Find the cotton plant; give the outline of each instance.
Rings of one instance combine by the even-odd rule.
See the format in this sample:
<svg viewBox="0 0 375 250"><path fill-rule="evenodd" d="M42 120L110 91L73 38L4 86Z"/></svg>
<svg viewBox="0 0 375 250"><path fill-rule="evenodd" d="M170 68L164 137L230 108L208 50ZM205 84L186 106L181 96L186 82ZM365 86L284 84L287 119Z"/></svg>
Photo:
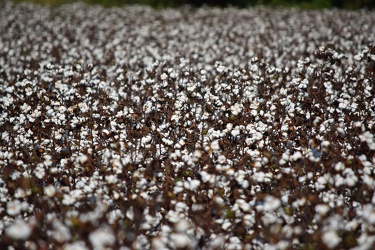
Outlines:
<svg viewBox="0 0 375 250"><path fill-rule="evenodd" d="M351 12L332 10L323 12L286 10L215 8L154 10L141 6L129 6L113 9L77 4L71 4L55 8L6 2L1 10L1 25L6 31L0 38L0 60L4 65L0 70L1 92L0 135L0 213L2 217L0 228L5 244L15 247L42 248L46 246L74 249L132 248L136 249L157 248L191 249L202 248L330 248L370 248L374 241L373 185L374 160L373 155L374 95L372 86L374 54L374 46L362 47L374 40L371 11ZM359 24L353 26L346 21L353 19ZM333 29L328 23L334 23L341 28ZM332 35L334 41L327 41L326 34ZM25 31L23 36L19 36L19 28ZM345 38L360 37L350 42Z"/></svg>

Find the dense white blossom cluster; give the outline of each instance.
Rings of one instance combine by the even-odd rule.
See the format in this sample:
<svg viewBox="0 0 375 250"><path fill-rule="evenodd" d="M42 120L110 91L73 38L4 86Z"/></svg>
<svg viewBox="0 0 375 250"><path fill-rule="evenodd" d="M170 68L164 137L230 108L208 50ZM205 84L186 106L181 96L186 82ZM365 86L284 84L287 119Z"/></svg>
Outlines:
<svg viewBox="0 0 375 250"><path fill-rule="evenodd" d="M17 249L277 249L371 249L375 242L375 58L375 14L366 10L354 12L334 10L317 11L273 10L264 8L244 9L189 8L159 10L138 6L105 9L101 7L73 4L56 7L45 7L29 4L15 4L5 1L0 4L0 174L0 248L11 246Z"/></svg>

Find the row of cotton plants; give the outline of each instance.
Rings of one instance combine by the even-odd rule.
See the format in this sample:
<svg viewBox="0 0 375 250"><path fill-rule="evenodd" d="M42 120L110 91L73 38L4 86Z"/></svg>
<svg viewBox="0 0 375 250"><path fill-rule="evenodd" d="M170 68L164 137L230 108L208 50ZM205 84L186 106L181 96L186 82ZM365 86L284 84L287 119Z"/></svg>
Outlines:
<svg viewBox="0 0 375 250"><path fill-rule="evenodd" d="M374 192L375 142L375 46L374 13L365 10L353 12L336 10L310 11L259 8L245 9L189 8L157 10L140 6L109 8L79 4L50 7L27 4L15 4L5 1L0 6L0 216L0 248L27 249L338 249L372 249L375 243L375 196Z"/></svg>

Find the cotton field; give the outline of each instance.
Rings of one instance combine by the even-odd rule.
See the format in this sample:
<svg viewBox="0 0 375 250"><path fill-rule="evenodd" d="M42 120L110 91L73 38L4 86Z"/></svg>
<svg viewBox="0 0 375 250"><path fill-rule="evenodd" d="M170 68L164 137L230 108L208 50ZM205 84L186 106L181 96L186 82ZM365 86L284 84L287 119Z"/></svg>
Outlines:
<svg viewBox="0 0 375 250"><path fill-rule="evenodd" d="M141 6L107 8L77 4L51 7L3 1L0 7L0 249L11 249L323 249L373 249L375 245L375 25L375 13L368 11L273 9L259 7L247 9L205 7L197 9L187 6L177 9L156 10Z"/></svg>

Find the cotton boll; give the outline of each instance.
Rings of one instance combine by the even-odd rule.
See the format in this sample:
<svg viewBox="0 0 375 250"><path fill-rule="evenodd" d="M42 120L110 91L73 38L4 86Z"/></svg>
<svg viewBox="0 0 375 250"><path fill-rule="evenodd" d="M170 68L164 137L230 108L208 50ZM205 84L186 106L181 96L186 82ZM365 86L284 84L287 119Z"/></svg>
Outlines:
<svg viewBox="0 0 375 250"><path fill-rule="evenodd" d="M282 165L286 164L287 162L287 160L286 162L283 158L279 160L279 164Z"/></svg>
<svg viewBox="0 0 375 250"><path fill-rule="evenodd" d="M22 208L21 206L21 202L18 200L12 200L14 201L9 201L7 204L7 213L12 216L14 216L20 213Z"/></svg>
<svg viewBox="0 0 375 250"><path fill-rule="evenodd" d="M187 189L193 191L197 190L200 184L200 181L198 180L193 180L189 181L190 180L184 182L184 184L185 189Z"/></svg>
<svg viewBox="0 0 375 250"><path fill-rule="evenodd" d="M315 211L322 216L326 215L330 210L330 207L328 205L324 204L319 204L315 206Z"/></svg>
<svg viewBox="0 0 375 250"><path fill-rule="evenodd" d="M54 186L53 185L49 185L49 186L44 187L44 193L49 197L53 197L55 194L56 190Z"/></svg>
<svg viewBox="0 0 375 250"><path fill-rule="evenodd" d="M216 204L217 203L219 205L224 206L225 204L224 200L220 197L219 196L215 196L214 200Z"/></svg>
<svg viewBox="0 0 375 250"><path fill-rule="evenodd" d="M346 183L349 187L353 187L357 184L358 180L358 177L354 175L352 175L345 178Z"/></svg>
<svg viewBox="0 0 375 250"><path fill-rule="evenodd" d="M220 219L216 220L216 222L217 224L221 224L221 226L224 230L228 230L231 226L232 224L227 220L229 219Z"/></svg>
<svg viewBox="0 0 375 250"><path fill-rule="evenodd" d="M199 159L200 158L202 157L202 151L198 150L195 150L194 155L193 156Z"/></svg>
<svg viewBox="0 0 375 250"><path fill-rule="evenodd" d="M245 180L239 185L241 185L243 189L247 189L250 185L248 181L249 180Z"/></svg>
<svg viewBox="0 0 375 250"><path fill-rule="evenodd" d="M300 153L302 152L297 151L290 157L292 161L296 161L302 158L304 156Z"/></svg>
<svg viewBox="0 0 375 250"><path fill-rule="evenodd" d="M171 235L171 239L176 249L195 249L196 243L193 239L190 238L187 234L181 233L176 233Z"/></svg>
<svg viewBox="0 0 375 250"><path fill-rule="evenodd" d="M220 150L220 148L218 140L213 140L215 141L211 142L211 148L214 150Z"/></svg>
<svg viewBox="0 0 375 250"><path fill-rule="evenodd" d="M71 236L71 234L68 227L66 226L58 220L54 220L53 223L52 222L54 228L52 236L58 242L63 243L70 240Z"/></svg>
<svg viewBox="0 0 375 250"><path fill-rule="evenodd" d="M236 116L241 112L243 107L242 104L237 103L231 107L231 111L234 116Z"/></svg>
<svg viewBox="0 0 375 250"><path fill-rule="evenodd" d="M98 250L105 249L106 246L110 246L114 244L115 242L115 238L112 229L109 227L102 227L89 234L89 239L94 249Z"/></svg>
<svg viewBox="0 0 375 250"><path fill-rule="evenodd" d="M226 125L226 129L229 131L231 131L233 128L233 124L231 123L229 123Z"/></svg>
<svg viewBox="0 0 375 250"><path fill-rule="evenodd" d="M366 142L368 146L371 150L375 150L375 141L374 136L371 132L367 131L365 132L361 135L358 137L362 140L360 141Z"/></svg>
<svg viewBox="0 0 375 250"><path fill-rule="evenodd" d="M322 236L323 243L330 249L332 249L336 247L341 241L342 240L335 231L331 230L331 231L324 232Z"/></svg>
<svg viewBox="0 0 375 250"><path fill-rule="evenodd" d="M25 240L29 238L32 232L32 228L29 224L22 220L16 220L14 224L10 225L5 231L7 236L8 236L13 239L18 240Z"/></svg>
<svg viewBox="0 0 375 250"><path fill-rule="evenodd" d="M83 241L75 241L74 243L70 243L65 245L64 248L66 250L88 250L89 248L88 249Z"/></svg>
<svg viewBox="0 0 375 250"><path fill-rule="evenodd" d="M329 146L330 144L330 142L328 141L323 141L321 144L322 147L325 148Z"/></svg>
<svg viewBox="0 0 375 250"><path fill-rule="evenodd" d="M245 212L250 212L251 208L249 204L243 200L239 199L238 201L237 199L237 204L238 202L239 206L241 209L242 210Z"/></svg>
<svg viewBox="0 0 375 250"><path fill-rule="evenodd" d="M175 224L175 228L176 232L181 233L183 233L187 231L191 226L189 222L185 220L181 220Z"/></svg>
<svg viewBox="0 0 375 250"><path fill-rule="evenodd" d="M227 170L226 173L228 176L233 176L235 172L234 169L231 168Z"/></svg>
<svg viewBox="0 0 375 250"><path fill-rule="evenodd" d="M324 177L319 177L316 183L315 184L315 188L319 191L323 190L326 187L327 181Z"/></svg>
<svg viewBox="0 0 375 250"><path fill-rule="evenodd" d="M205 210L205 206L202 204L192 204L192 207L191 208L193 212L200 212Z"/></svg>
<svg viewBox="0 0 375 250"><path fill-rule="evenodd" d="M210 249L224 249L225 239L225 237L221 235L217 235L219 236L216 236L212 239L210 239L210 245L209 243Z"/></svg>
<svg viewBox="0 0 375 250"><path fill-rule="evenodd" d="M231 131L231 135L234 137L238 137L236 136L240 135L240 130L236 127L235 129Z"/></svg>
<svg viewBox="0 0 375 250"><path fill-rule="evenodd" d="M279 199L272 196L266 196L265 200L264 201L263 207L264 211L266 211L270 212L275 210L281 206L281 201Z"/></svg>
<svg viewBox="0 0 375 250"><path fill-rule="evenodd" d="M205 183L210 181L212 178L212 176L206 172L202 171L200 173L202 181Z"/></svg>
<svg viewBox="0 0 375 250"><path fill-rule="evenodd" d="M173 189L173 191L176 195L177 194L184 191L184 188L182 183L180 180L179 183L178 181ZM186 184L187 187L189 185L187 184ZM185 183L184 185L185 187Z"/></svg>

